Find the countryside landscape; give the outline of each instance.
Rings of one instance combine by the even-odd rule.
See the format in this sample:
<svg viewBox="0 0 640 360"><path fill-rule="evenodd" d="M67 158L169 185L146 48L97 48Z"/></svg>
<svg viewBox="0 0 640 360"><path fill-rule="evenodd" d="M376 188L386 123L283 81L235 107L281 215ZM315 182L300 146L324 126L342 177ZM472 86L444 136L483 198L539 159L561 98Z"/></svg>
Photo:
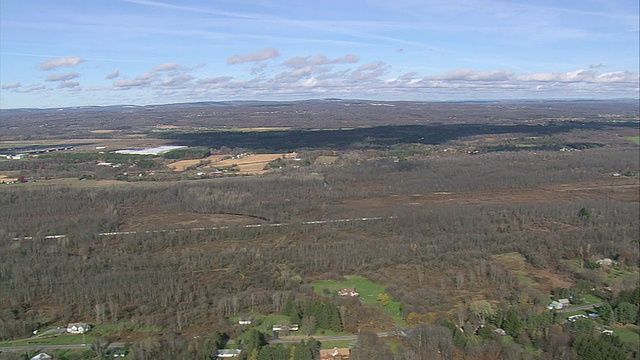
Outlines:
<svg viewBox="0 0 640 360"><path fill-rule="evenodd" d="M640 359L639 307L640 303L640 114L637 100L427 102L330 99L323 100L198 102L163 105L0 110L0 359L201 359L299 360L537 359Z"/></svg>

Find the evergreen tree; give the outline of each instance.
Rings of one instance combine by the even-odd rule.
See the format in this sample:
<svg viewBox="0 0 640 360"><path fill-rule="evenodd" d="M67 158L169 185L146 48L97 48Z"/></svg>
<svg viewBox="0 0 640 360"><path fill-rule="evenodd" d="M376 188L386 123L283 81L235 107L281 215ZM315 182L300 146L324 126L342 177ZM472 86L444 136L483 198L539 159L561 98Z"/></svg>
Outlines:
<svg viewBox="0 0 640 360"><path fill-rule="evenodd" d="M602 306L598 308L598 312L604 324L610 325L611 324L615 323L615 318L613 309L609 303L605 302Z"/></svg>
<svg viewBox="0 0 640 360"><path fill-rule="evenodd" d="M522 322L517 312L512 308L508 311L503 323L503 328L509 335L513 337L517 337L520 332L522 328Z"/></svg>
<svg viewBox="0 0 640 360"><path fill-rule="evenodd" d="M616 317L617 321L623 324L632 324L636 323L637 319L638 312L637 307L630 303L626 302L622 302L618 304L615 310Z"/></svg>

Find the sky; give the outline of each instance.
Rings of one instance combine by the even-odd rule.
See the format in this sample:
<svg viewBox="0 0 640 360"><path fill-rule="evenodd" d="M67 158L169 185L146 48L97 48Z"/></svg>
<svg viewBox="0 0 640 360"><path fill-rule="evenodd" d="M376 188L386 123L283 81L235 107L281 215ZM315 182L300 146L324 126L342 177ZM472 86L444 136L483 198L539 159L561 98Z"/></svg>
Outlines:
<svg viewBox="0 0 640 360"><path fill-rule="evenodd" d="M46 108L105 105L140 105L206 101L251 100L293 100L331 98L385 100L442 101L535 99L603 99L640 97L640 12L638 0L276 0L1 0L0 5L0 108Z"/></svg>

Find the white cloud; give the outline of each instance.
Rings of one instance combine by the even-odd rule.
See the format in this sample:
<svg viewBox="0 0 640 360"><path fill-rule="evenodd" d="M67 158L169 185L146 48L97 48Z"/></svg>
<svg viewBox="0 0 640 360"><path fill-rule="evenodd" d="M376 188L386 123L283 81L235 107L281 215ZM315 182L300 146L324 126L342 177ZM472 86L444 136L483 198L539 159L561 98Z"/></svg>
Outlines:
<svg viewBox="0 0 640 360"><path fill-rule="evenodd" d="M79 77L81 75L77 73L68 73L66 74L54 74L49 76L45 78L45 81L52 82L62 81L66 81L74 79Z"/></svg>
<svg viewBox="0 0 640 360"><path fill-rule="evenodd" d="M546 73L523 74L517 77L517 80L524 81L549 82L575 82L598 83L638 83L640 78L638 73L621 71L605 73L598 75L595 71L582 69L571 72L563 73L552 72Z"/></svg>
<svg viewBox="0 0 640 360"><path fill-rule="evenodd" d="M67 80L63 81L58 84L58 88L67 88L69 89L78 87L80 85L78 81L72 80Z"/></svg>
<svg viewBox="0 0 640 360"><path fill-rule="evenodd" d="M58 59L52 60L48 60L41 63L40 69L46 71L53 70L60 67L70 67L75 66L85 61L84 59L77 57L65 57Z"/></svg>
<svg viewBox="0 0 640 360"><path fill-rule="evenodd" d="M333 59L334 60L329 59L324 55L319 54L313 57L308 56L304 57L295 57L288 60L283 63L284 66L294 68L294 69L301 68L312 65L325 65L336 64L355 63L360 61L359 57L351 54L348 54L341 58Z"/></svg>
<svg viewBox="0 0 640 360"><path fill-rule="evenodd" d="M184 87L194 78L193 76L185 74L181 75L179 75L167 78L162 81L160 85L165 88Z"/></svg>
<svg viewBox="0 0 640 360"><path fill-rule="evenodd" d="M187 68L177 63L164 63L153 68L154 71L169 71L182 70L186 70Z"/></svg>
<svg viewBox="0 0 640 360"><path fill-rule="evenodd" d="M227 64L239 64L249 62L259 62L267 60L273 58L277 57L279 55L278 51L274 48L268 48L247 54L239 54L233 55L227 59Z"/></svg>
<svg viewBox="0 0 640 360"><path fill-rule="evenodd" d="M387 65L383 62L380 61L376 62L365 64L361 66L357 69L351 73L347 81L353 83L368 81L378 78L388 73L391 68L392 67Z"/></svg>
<svg viewBox="0 0 640 360"><path fill-rule="evenodd" d="M432 80L447 80L451 81L453 80L476 81L506 81L512 79L514 74L513 72L506 70L480 71L476 71L464 68L466 69L459 69L444 73L443 74L426 78Z"/></svg>
<svg viewBox="0 0 640 360"><path fill-rule="evenodd" d="M110 73L105 76L105 79L114 79L118 77L119 77L120 73L119 70L116 70Z"/></svg>
<svg viewBox="0 0 640 360"><path fill-rule="evenodd" d="M114 88L122 90L127 90L133 87L142 87L151 85L154 80L158 78L157 73L153 72L148 72L144 74L133 79L121 79L114 82Z"/></svg>
<svg viewBox="0 0 640 360"><path fill-rule="evenodd" d="M617 71L615 72L609 72L601 74L596 77L596 82L617 83L634 83L636 84L640 83L640 77L639 73L635 73L623 71Z"/></svg>
<svg viewBox="0 0 640 360"><path fill-rule="evenodd" d="M213 78L207 78L201 79L197 81L200 84L217 84L226 83L233 79L231 78L233 77L217 77Z"/></svg>
<svg viewBox="0 0 640 360"><path fill-rule="evenodd" d="M3 84L0 88L3 90L8 90L17 89L21 87L21 83L19 82L11 82L13 83L9 83Z"/></svg>

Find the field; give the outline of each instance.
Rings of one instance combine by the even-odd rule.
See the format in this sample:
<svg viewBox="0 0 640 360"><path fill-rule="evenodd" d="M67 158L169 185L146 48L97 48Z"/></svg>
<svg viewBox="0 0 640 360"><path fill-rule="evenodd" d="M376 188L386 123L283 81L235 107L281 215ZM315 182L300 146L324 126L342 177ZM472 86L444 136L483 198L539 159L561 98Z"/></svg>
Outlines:
<svg viewBox="0 0 640 360"><path fill-rule="evenodd" d="M229 155L212 155L202 159L179 160L168 165L168 167L175 171L182 172L201 163L215 163L220 161Z"/></svg>
<svg viewBox="0 0 640 360"><path fill-rule="evenodd" d="M399 324L404 324L402 316L401 304L389 297L389 302L385 307L377 299L378 295L386 293L386 286L375 283L361 276L347 275L344 281L319 281L311 283L315 292L321 295L325 296L329 295L336 298L338 290L349 288L355 288L355 291L359 293L359 297L364 304L382 308L394 317Z"/></svg>
<svg viewBox="0 0 640 360"><path fill-rule="evenodd" d="M207 170L233 168L238 169L237 173L243 175L256 175L265 173L267 164L279 158L286 159L291 159L296 158L297 153L291 153L287 154L249 154L242 156L218 155L212 155L203 159L181 160L167 165L175 171L181 172L200 164L204 164L197 168L200 170Z"/></svg>
<svg viewBox="0 0 640 360"><path fill-rule="evenodd" d="M239 174L255 175L264 173L268 170L264 168L271 162L279 158L286 159L292 159L297 157L297 153L290 153L286 154L249 154L245 156L237 156L236 158L228 159L210 163L206 168L237 168Z"/></svg>
<svg viewBox="0 0 640 360"><path fill-rule="evenodd" d="M624 326L616 326L611 328L616 336L619 336L622 341L628 345L633 349L640 349L640 328L636 325L626 325Z"/></svg>

